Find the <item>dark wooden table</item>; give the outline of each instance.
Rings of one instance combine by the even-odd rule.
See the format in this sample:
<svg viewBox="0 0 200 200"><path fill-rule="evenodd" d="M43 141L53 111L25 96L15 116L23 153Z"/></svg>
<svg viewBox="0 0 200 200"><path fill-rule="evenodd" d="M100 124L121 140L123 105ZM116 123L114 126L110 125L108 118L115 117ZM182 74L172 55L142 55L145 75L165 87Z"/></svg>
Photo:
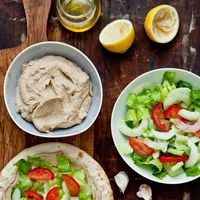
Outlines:
<svg viewBox="0 0 200 200"><path fill-rule="evenodd" d="M111 137L110 122L111 114L114 103L120 93L127 84L141 74L150 70L157 68L167 67L182 68L193 72L200 75L200 8L200 4L198 0L192 0L188 1L180 0L147 0L102 0L102 15L96 25L89 31L82 33L74 33L67 30L61 26L56 17L55 10L55 3L53 0L48 22L47 35L48 40L61 41L72 45L78 48L86 54L92 61L95 65L101 77L104 91L104 98L101 112L93 126L82 136L75 140L74 138L54 139L47 139L35 137L25 134L20 130L16 126L11 120L5 108L3 97L3 79L6 70L0 66L1 79L0 84L0 106L1 110L0 123L0 154L1 158L0 169L15 155L24 148L43 142L54 141L68 142L76 145L94 155L94 158L99 162L106 172L110 180L114 195L115 200L121 199L132 200L137 199L136 192L141 184L146 183L151 186L153 193L153 199L172 200L187 199L200 200L200 191L199 189L200 179L187 184L177 185L164 185L155 183L148 180L139 175L130 169L120 157L115 148ZM173 41L168 44L162 45L151 42L146 35L143 26L145 16L148 10L155 6L164 3L173 5L178 11L180 19L180 28L177 36ZM3 49L18 46L26 40L27 31L26 28L26 20L22 0L0 0L0 49ZM98 40L99 33L106 24L114 20L123 17L127 17L132 21L135 28L136 38L131 48L124 54L120 55L108 52L100 44ZM120 194L113 178L120 170L125 170L128 174L130 178L130 182L124 195ZM93 137L93 142L89 148L84 141L89 137ZM38 6L36 2L34 6Z"/></svg>

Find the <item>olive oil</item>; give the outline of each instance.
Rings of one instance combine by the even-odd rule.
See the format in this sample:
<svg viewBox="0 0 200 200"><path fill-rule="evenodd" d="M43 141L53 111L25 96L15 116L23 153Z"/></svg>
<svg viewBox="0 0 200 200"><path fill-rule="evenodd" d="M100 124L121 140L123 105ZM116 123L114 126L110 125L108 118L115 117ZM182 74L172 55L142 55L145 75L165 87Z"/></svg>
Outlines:
<svg viewBox="0 0 200 200"><path fill-rule="evenodd" d="M64 27L72 31L77 32L81 32L86 31L93 27L96 23L101 13L101 4L100 0L57 0L57 11L59 20Z"/></svg>

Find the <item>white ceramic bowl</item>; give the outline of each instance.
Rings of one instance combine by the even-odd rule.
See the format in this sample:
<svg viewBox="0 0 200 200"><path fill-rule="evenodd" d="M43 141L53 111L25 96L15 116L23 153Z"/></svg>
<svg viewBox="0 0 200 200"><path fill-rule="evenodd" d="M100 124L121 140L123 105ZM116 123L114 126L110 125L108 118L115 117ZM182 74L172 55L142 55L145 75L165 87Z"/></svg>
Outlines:
<svg viewBox="0 0 200 200"><path fill-rule="evenodd" d="M200 89L200 77L188 71L183 70L179 69L169 68L162 68L164 69L159 69L155 70L145 73L138 77L129 84L126 87L122 92L118 98L115 104L112 112L111 125L112 136L114 141L115 146L120 145L118 144L123 144L127 139L128 138L123 135L122 135L118 129L117 125L124 117L127 110L126 105L126 99L129 92L139 93L140 92L145 88L153 89L156 84L161 83L162 78L165 71L174 71L176 74L176 81L179 80L184 80L191 83L193 87L193 88ZM127 164L135 171L139 174L146 178L156 182L167 184L179 184L188 182L193 180L199 177L200 176L192 177L188 177L184 174L174 177L167 176L162 179L164 180L160 180L160 179L154 176L153 176L151 171L145 168L136 166L134 162L129 155L125 156L120 154L120 155Z"/></svg>
<svg viewBox="0 0 200 200"><path fill-rule="evenodd" d="M98 115L101 108L103 95L102 89L102 85L101 80L97 71L93 64L86 55L76 48L70 45L64 43L58 42L52 42L48 41L35 44L25 49L19 54L18 54L9 67L6 74L4 84L4 98L7 109L12 119L16 124L19 127L26 132L31 134L37 136L52 138L64 137L76 135L81 133L88 129L94 122ZM80 66L89 76L92 83L93 95L92 102L87 116L82 122L82 123L69 128L63 129L57 129L49 133L43 133L37 130L33 124L29 122L22 118L20 114L16 113L15 106L16 93L16 89L21 72L21 68L22 64L45 55L57 55L62 56L70 60Z"/></svg>

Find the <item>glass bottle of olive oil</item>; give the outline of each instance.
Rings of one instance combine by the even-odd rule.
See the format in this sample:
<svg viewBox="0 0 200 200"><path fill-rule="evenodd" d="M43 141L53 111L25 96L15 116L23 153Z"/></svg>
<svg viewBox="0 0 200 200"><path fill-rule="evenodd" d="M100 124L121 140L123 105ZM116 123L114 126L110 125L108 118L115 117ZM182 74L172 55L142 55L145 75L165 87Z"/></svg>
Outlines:
<svg viewBox="0 0 200 200"><path fill-rule="evenodd" d="M57 4L56 4L58 16L59 20L64 27L72 31L77 32L82 32L87 30L93 27L96 23L101 13L101 4L100 0L57 0Z"/></svg>

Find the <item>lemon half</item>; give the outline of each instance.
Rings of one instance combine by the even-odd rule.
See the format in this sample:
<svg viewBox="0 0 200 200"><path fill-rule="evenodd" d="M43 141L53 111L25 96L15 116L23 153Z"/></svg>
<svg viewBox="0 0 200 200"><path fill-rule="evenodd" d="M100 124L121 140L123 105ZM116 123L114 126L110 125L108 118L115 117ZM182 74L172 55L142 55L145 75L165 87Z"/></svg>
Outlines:
<svg viewBox="0 0 200 200"><path fill-rule="evenodd" d="M127 51L128 49L132 44L134 40L135 35L133 26L131 22L131 21L124 19L119 19L110 23L104 27L99 36L99 40L102 45L108 50L112 52L119 53L123 53Z"/></svg>
<svg viewBox="0 0 200 200"><path fill-rule="evenodd" d="M162 43L167 43L171 41L176 35L178 31L179 27L179 17L177 12L175 8L169 5L160 5L150 10L146 16L144 25L146 33L151 40L155 42Z"/></svg>

